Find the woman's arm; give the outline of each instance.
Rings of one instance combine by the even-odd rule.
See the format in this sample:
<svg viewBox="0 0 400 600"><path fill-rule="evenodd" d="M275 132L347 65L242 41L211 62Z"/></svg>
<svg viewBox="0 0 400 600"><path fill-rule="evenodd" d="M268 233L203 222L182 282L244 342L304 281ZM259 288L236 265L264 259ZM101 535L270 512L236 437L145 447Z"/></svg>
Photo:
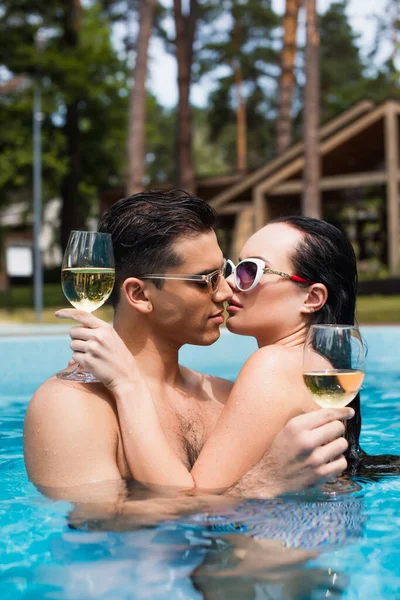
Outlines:
<svg viewBox="0 0 400 600"><path fill-rule="evenodd" d="M112 392L116 400L125 452L133 478L148 484L176 486L186 488L195 486L204 489L215 490L230 487L255 465L269 449L274 439L290 418L301 411L300 404L301 389L292 376L286 350L267 348L256 352L247 362L241 372L215 429L206 443L191 473L171 449L160 424L150 391L140 374L134 359L113 328L92 315L71 309L58 313L65 318L73 318L84 324L84 328L74 328L72 347L74 351L73 357L83 368L91 370ZM344 450L345 441L336 440L343 432L343 425L334 419L346 418L346 410L325 412L325 421L317 420L314 436L298 436L293 439L294 452L280 451L278 447L287 445L287 436L281 436L274 445L274 461L270 475L280 481L279 492L284 491L282 469L290 471L285 461L295 462L299 469L314 474L313 482L343 471L343 465L337 462L323 475L315 471L326 464L322 462L334 458ZM307 464L317 446L331 442L324 452ZM277 490L276 482L271 481L271 489ZM322 432L317 429L329 425L328 429ZM314 418L308 421L314 429Z"/></svg>

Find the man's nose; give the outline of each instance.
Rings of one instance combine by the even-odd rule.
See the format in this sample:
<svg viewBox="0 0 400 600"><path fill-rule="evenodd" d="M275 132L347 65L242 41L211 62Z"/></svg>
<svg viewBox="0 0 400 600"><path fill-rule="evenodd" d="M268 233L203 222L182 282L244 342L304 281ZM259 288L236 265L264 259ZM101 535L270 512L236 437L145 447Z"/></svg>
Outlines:
<svg viewBox="0 0 400 600"><path fill-rule="evenodd" d="M229 300L232 298L233 294L232 290L228 282L228 280L223 277L222 277L219 285L217 290L213 296L215 302L224 302Z"/></svg>

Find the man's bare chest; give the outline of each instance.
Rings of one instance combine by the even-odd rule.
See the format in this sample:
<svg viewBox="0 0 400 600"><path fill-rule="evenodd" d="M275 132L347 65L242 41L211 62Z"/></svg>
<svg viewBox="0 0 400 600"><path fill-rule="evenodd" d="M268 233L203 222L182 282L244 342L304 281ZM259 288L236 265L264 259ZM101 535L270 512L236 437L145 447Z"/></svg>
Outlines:
<svg viewBox="0 0 400 600"><path fill-rule="evenodd" d="M171 447L188 468L192 468L203 446L214 428L222 409L222 405L215 401L198 401L194 399L190 399L185 402L177 402L173 405L168 403L157 405L157 410L161 425Z"/></svg>

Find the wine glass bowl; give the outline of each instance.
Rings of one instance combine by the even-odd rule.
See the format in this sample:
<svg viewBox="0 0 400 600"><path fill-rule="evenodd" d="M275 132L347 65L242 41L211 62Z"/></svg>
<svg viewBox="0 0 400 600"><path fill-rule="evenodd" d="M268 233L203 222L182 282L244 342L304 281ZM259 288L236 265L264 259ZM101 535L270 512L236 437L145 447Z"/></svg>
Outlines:
<svg viewBox="0 0 400 600"><path fill-rule="evenodd" d="M313 325L308 334L304 348L303 363L303 375L304 381L314 400L320 407L343 407L347 405L355 398L361 387L364 377L364 349L362 339L358 327L350 325Z"/></svg>
<svg viewBox="0 0 400 600"><path fill-rule="evenodd" d="M92 312L104 304L111 294L115 279L115 271L112 241L111 235L106 233L79 231L72 231L63 257L61 276L62 289L66 298L76 308L88 312ZM76 368L74 370L66 369L56 374L58 378L87 383L97 381L92 374Z"/></svg>

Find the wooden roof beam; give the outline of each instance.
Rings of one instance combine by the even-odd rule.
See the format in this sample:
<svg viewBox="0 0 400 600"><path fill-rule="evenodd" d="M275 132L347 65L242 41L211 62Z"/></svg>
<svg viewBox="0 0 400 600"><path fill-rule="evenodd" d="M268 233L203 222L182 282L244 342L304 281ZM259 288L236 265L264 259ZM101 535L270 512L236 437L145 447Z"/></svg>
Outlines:
<svg viewBox="0 0 400 600"><path fill-rule="evenodd" d="M239 182L226 190L216 195L209 203L216 209L227 201L251 187L290 161L303 152L304 148L303 141L297 143L280 156L258 169L253 173L245 177ZM350 122L360 117L368 111L373 109L374 105L372 101L361 101L352 108L323 126L319 130L319 138L321 141L338 129L342 128Z"/></svg>
<svg viewBox="0 0 400 600"><path fill-rule="evenodd" d="M386 171L379 171L377 172L372 172L356 173L323 177L320 181L320 190L323 191L345 189L372 186L387 184L387 175ZM280 196L296 194L301 194L303 187L303 183L301 179L295 179L281 184L270 193L271 196ZM400 178L400 170L397 175L398 181Z"/></svg>

